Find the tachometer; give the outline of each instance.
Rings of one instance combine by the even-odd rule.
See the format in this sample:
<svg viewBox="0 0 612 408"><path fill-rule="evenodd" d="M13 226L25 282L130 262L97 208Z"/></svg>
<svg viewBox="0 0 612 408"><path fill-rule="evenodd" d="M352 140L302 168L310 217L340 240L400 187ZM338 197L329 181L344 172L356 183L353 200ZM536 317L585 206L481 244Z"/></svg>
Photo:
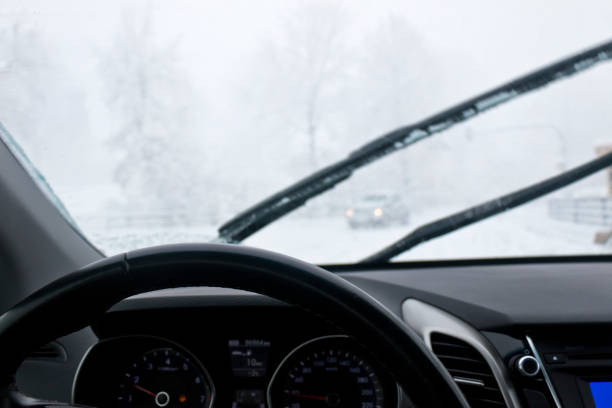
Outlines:
<svg viewBox="0 0 612 408"><path fill-rule="evenodd" d="M119 392L117 397L118 407L127 408L151 407L168 408L205 408L210 406L213 397L211 385L207 373L195 358L173 348L168 347L149 350L133 362L123 374L123 379L119 385Z"/></svg>
<svg viewBox="0 0 612 408"><path fill-rule="evenodd" d="M269 408L322 408L326 407L377 408L393 407L396 399L395 388L391 384L387 374L377 364L373 363L365 351L347 337L343 336L333 336L313 340L300 346L286 357L273 376L268 391Z"/></svg>

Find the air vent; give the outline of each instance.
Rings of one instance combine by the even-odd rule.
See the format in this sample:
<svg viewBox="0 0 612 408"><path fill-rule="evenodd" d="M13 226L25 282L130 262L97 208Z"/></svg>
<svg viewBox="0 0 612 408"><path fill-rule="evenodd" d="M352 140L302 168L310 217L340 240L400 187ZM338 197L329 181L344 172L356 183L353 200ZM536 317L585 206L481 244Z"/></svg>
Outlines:
<svg viewBox="0 0 612 408"><path fill-rule="evenodd" d="M52 342L40 347L28 356L28 359L45 360L62 361L62 362L67 360L67 355L65 349L60 343Z"/></svg>
<svg viewBox="0 0 612 408"><path fill-rule="evenodd" d="M434 332L431 337L432 350L447 369L461 390L472 408L506 408L502 394L490 367L480 353L473 347L467 343L454 337Z"/></svg>

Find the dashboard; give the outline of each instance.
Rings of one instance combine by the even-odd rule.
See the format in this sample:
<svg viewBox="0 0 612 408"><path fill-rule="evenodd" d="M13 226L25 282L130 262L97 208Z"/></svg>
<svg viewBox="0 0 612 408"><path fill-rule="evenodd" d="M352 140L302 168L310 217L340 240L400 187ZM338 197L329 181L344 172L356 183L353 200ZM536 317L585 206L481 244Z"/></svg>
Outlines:
<svg viewBox="0 0 612 408"><path fill-rule="evenodd" d="M84 339L81 334L59 340L68 356L62 361L28 359L18 374L19 387L42 395L100 407L270 407L366 407L379 408L412 407L411 402L382 365L359 342L359 338L350 338L323 317L267 297L246 292L216 288L187 288L148 293L124 300L99 318L91 327L92 335ZM541 260L532 262L400 264L378 269L337 266L328 268L365 290L399 316L420 335L430 352L443 364L472 408L570 408L612 408L612 278L608 262L556 261ZM45 388L45 384L58 384L53 374L70 365L62 376L70 381L70 385Z"/></svg>
<svg viewBox="0 0 612 408"><path fill-rule="evenodd" d="M398 387L387 371L354 339L347 336L322 319L292 307L272 304L247 307L236 306L184 307L160 310L126 310L110 312L93 327L100 340L88 350L75 377L72 400L78 404L101 407L220 407L245 408L284 407L333 407L396 408L398 403Z"/></svg>

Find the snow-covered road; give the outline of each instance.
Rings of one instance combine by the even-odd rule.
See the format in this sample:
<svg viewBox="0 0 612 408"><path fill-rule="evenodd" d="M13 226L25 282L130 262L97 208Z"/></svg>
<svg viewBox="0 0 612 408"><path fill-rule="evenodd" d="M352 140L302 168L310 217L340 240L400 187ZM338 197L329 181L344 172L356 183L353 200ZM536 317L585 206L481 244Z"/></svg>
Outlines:
<svg viewBox="0 0 612 408"><path fill-rule="evenodd" d="M612 247L593 243L594 234L605 228L594 226L580 225L554 220L548 216L545 202L541 201L500 215L423 244L400 256L395 260L479 258L546 255L595 254L612 252ZM401 237L420 225L447 214L451 211L438 208L412 213L410 225L351 230L343 216L319 218L308 218L289 216L280 220L246 240L244 244L277 251L316 263L344 263L357 261ZM84 227L86 233L107 255L127 250L164 243L191 242L203 242L212 240L216 235L215 226L133 229L110 229L92 225Z"/></svg>

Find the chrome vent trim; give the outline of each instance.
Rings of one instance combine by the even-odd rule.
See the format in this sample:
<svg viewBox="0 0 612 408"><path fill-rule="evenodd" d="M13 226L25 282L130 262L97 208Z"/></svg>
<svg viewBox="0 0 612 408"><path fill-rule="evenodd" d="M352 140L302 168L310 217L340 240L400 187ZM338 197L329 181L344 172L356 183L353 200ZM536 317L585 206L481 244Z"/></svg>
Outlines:
<svg viewBox="0 0 612 408"><path fill-rule="evenodd" d="M431 334L438 333L456 338L473 347L484 359L492 371L505 403L508 408L520 408L521 406L517 393L510 378L510 374L497 352L485 337L474 328L456 317L438 308L415 299L408 299L402 303L402 318L409 326L417 332L432 353L433 357L437 359L432 349Z"/></svg>
<svg viewBox="0 0 612 408"><path fill-rule="evenodd" d="M550 393L552 397L557 408L562 408L560 400L553 386L552 382L548 373L546 367L543 363L537 350L532 340L529 336L525 336L526 341L533 355L537 360L540 365L542 373Z"/></svg>
<svg viewBox="0 0 612 408"><path fill-rule="evenodd" d="M482 380L464 377L454 376L453 379L456 383L474 386L483 387L485 386L485 384Z"/></svg>
<svg viewBox="0 0 612 408"><path fill-rule="evenodd" d="M434 332L430 337L433 352L443 364L458 384L471 407L486 408L508 408L497 381L494 376L490 366L481 354L471 345L456 337Z"/></svg>

